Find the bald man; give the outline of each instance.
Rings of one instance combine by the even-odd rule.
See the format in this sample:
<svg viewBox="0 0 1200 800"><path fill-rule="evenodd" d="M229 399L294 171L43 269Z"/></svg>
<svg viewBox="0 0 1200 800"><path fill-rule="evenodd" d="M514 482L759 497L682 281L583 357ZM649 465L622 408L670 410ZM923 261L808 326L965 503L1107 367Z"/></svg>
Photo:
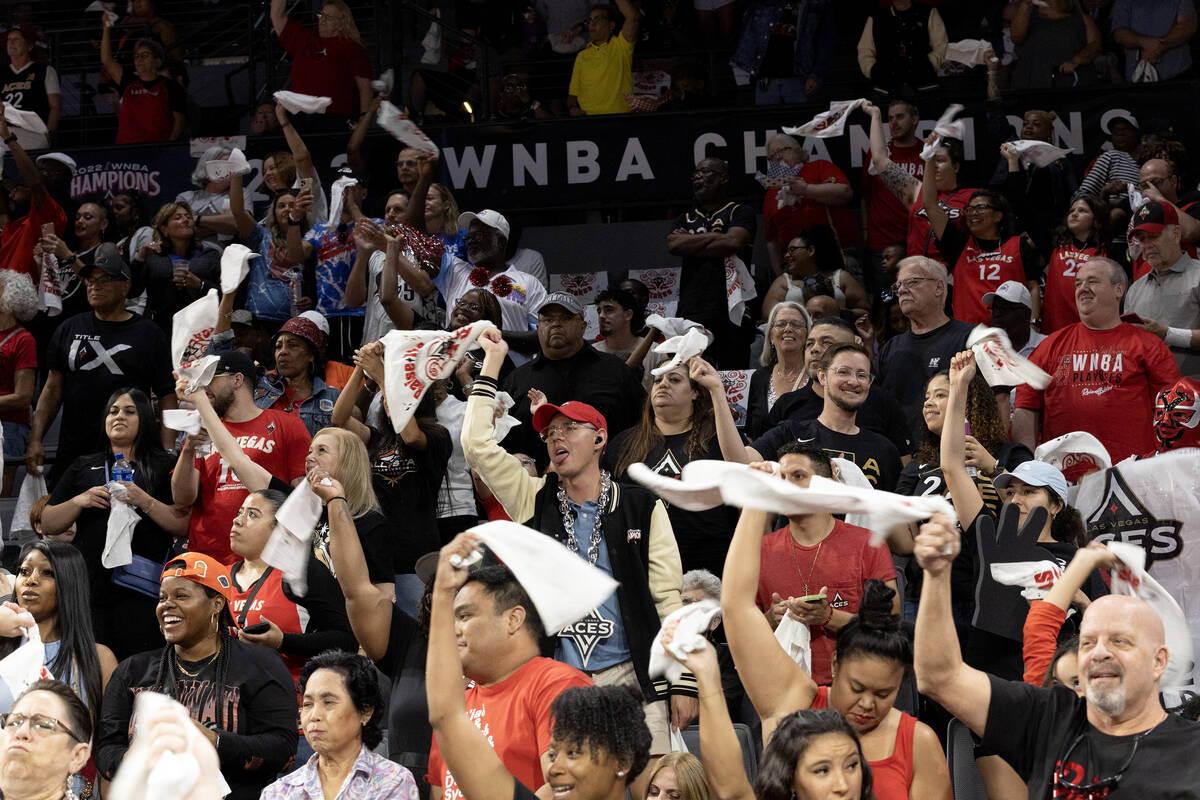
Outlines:
<svg viewBox="0 0 1200 800"><path fill-rule="evenodd" d="M957 528L944 515L935 515L916 537L914 554L925 574L915 632L915 669L920 691L940 703L984 740L983 744L1007 760L1027 783L1030 800L1053 797L1086 800L1133 798L1200 798L1200 726L1165 711L1159 699L1159 681L1169 662L1162 621L1151 607L1138 598L1110 595L1094 601L1083 615L1077 664L1085 698L1064 686L1046 688L1000 679L967 666L961 659L950 609L950 564L961 549Z"/></svg>

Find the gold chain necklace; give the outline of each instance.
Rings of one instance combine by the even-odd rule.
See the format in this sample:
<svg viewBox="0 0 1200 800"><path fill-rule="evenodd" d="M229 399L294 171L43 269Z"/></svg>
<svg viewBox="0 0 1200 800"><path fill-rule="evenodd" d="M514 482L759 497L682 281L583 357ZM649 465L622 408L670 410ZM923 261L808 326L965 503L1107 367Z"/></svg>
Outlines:
<svg viewBox="0 0 1200 800"><path fill-rule="evenodd" d="M818 559L825 540L823 538L818 545L806 579L803 585L803 596L810 596L809 582L813 576ZM798 562L797 553L798 543L789 535L789 540L791 544L791 552L793 563L798 575L802 574Z"/></svg>
<svg viewBox="0 0 1200 800"><path fill-rule="evenodd" d="M177 655L174 660L176 668L184 675L191 678L195 678L218 657L221 651L221 644L219 640L216 652L201 663L195 672L190 671L183 667Z"/></svg>

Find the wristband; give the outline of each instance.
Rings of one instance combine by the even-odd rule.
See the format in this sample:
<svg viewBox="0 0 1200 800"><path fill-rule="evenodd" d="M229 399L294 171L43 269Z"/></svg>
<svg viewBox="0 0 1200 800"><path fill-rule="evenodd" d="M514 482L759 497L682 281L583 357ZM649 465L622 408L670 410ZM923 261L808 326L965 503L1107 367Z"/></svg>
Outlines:
<svg viewBox="0 0 1200 800"><path fill-rule="evenodd" d="M1185 328L1180 328L1168 327L1164 339L1165 344L1171 347L1182 349L1186 349L1190 348L1192 335L1192 331Z"/></svg>
<svg viewBox="0 0 1200 800"><path fill-rule="evenodd" d="M833 614L833 608L830 604L829 608L829 614L827 618L821 625L823 627L827 625L831 621Z"/></svg>
<svg viewBox="0 0 1200 800"><path fill-rule="evenodd" d="M347 497L343 496L335 496L325 503L325 505L327 508L329 504L336 500L341 500L348 503Z"/></svg>

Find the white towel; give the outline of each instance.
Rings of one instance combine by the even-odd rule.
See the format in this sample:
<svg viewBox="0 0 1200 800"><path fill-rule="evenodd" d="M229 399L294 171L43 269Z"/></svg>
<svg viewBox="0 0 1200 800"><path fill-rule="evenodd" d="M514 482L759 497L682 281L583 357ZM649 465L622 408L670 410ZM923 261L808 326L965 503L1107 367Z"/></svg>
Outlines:
<svg viewBox="0 0 1200 800"><path fill-rule="evenodd" d="M999 584L1022 587L1021 595L1028 601L1043 599L1048 591L1061 576L1063 568L1055 562L1043 560L1038 561L993 563L989 565L992 578Z"/></svg>
<svg viewBox="0 0 1200 800"><path fill-rule="evenodd" d="M469 529L507 566L529 596L539 615L548 634L555 634L586 615L610 597L619 584L611 577L545 534L512 521L492 521Z"/></svg>
<svg viewBox="0 0 1200 800"><path fill-rule="evenodd" d="M423 53L420 60L422 64L429 65L437 64L441 60L442 40L441 26L439 22L432 22L421 42ZM440 19L441 13L439 9L435 8L429 13Z"/></svg>
<svg viewBox="0 0 1200 800"><path fill-rule="evenodd" d="M335 228L341 223L341 218L344 200L343 196L346 188L358 184L357 179L349 176L343 176L336 179L330 190L329 224Z"/></svg>
<svg viewBox="0 0 1200 800"><path fill-rule="evenodd" d="M115 482L109 482L108 487L112 496L107 524L105 543L102 554L102 565L108 570L131 563L133 559L131 546L134 529L140 520L140 516L135 508L126 501L127 493L125 487Z"/></svg>
<svg viewBox="0 0 1200 800"><path fill-rule="evenodd" d="M792 660L804 669L805 673L811 675L811 632L808 626L797 619L788 611L780 622L775 631L775 637L779 644Z"/></svg>
<svg viewBox="0 0 1200 800"><path fill-rule="evenodd" d="M989 57L988 54L991 49L991 45L988 41L981 39L966 39L949 43L946 48L945 60L958 62L970 66L974 66L986 64Z"/></svg>
<svg viewBox="0 0 1200 800"><path fill-rule="evenodd" d="M489 321L479 321L452 331L420 330L390 331L383 337L385 374L384 390L393 427L398 433L407 425L429 386L443 377L449 377L483 331L496 327Z"/></svg>
<svg viewBox="0 0 1200 800"><path fill-rule="evenodd" d="M287 91L276 91L273 96L275 100L291 113L323 114L332 102L332 98L320 96L314 96Z"/></svg>
<svg viewBox="0 0 1200 800"><path fill-rule="evenodd" d="M656 314L649 314L645 320L645 324L657 330L664 336L669 338L681 336L692 328L699 328L708 336L712 335L700 324L684 318L676 317L667 317Z"/></svg>
<svg viewBox="0 0 1200 800"><path fill-rule="evenodd" d="M202 781L206 785L196 792L198 797L209 798L223 797L231 791L220 770L202 776L199 763L191 752L192 747L212 747L206 742L200 743L203 735L190 718L187 709L175 700L162 694L150 691L142 691L135 696L133 718L134 728L133 737L114 778L109 793L124 800L185 800ZM147 767L151 741L145 733L145 721L165 707L174 709L187 741L187 748L181 753L163 752L152 771Z"/></svg>
<svg viewBox="0 0 1200 800"><path fill-rule="evenodd" d="M1071 150L1057 147L1047 142L1036 140L1029 140L1017 139L1007 144L1018 153L1020 162L1024 167L1028 168L1032 165L1038 167L1045 167L1069 155Z"/></svg>
<svg viewBox="0 0 1200 800"><path fill-rule="evenodd" d="M1112 594L1132 596L1142 599L1156 611L1162 620L1169 655L1166 670L1159 681L1162 691L1180 691L1186 687L1193 688L1193 643L1188 627L1188 621L1175 598L1145 570L1146 550L1139 545L1118 541L1109 541L1105 544L1123 563L1110 571Z"/></svg>
<svg viewBox="0 0 1200 800"><path fill-rule="evenodd" d="M259 254L240 244L229 244L222 253L220 275L221 293L225 295L236 291L249 272L249 261Z"/></svg>
<svg viewBox="0 0 1200 800"><path fill-rule="evenodd" d="M172 330L172 361L180 378L188 380L190 391L207 386L214 374L219 360L217 356L206 355L217 320L219 303L216 289L210 289L206 296L195 301L174 314Z"/></svg>
<svg viewBox="0 0 1200 800"><path fill-rule="evenodd" d="M496 441L502 441L512 429L521 424L519 420L508 413L515 405L513 398L506 392L501 391L496 394L496 415L494 419L494 424L492 438Z"/></svg>
<svg viewBox="0 0 1200 800"><path fill-rule="evenodd" d="M714 460L697 460L686 464L678 480L661 476L642 463L630 465L628 475L672 504L688 510L704 510L722 504L743 508L752 508L789 516L821 512L838 513L866 513L869 517L875 545L881 544L897 524L922 521L939 511L956 520L953 509L942 495L912 497L847 485L815 475L806 489L746 465Z"/></svg>
<svg viewBox="0 0 1200 800"><path fill-rule="evenodd" d="M1001 329L978 325L968 337L967 345L973 352L980 372L990 386L1015 386L1027 384L1036 389L1045 389L1051 381L1050 375L1014 350L1006 332Z"/></svg>
<svg viewBox="0 0 1200 800"><path fill-rule="evenodd" d="M193 409L168 409L162 411L162 422L164 427L193 435L199 433L203 426L199 412Z"/></svg>
<svg viewBox="0 0 1200 800"><path fill-rule="evenodd" d="M378 124L403 143L413 148L432 156L437 156L439 148L417 125L410 120L393 104L385 100L380 105L377 115Z"/></svg>
<svg viewBox="0 0 1200 800"><path fill-rule="evenodd" d="M712 619L721 613L720 604L710 598L701 601L685 605L668 615L652 642L648 671L650 678L664 676L671 683L679 683L685 668L679 661L686 659L689 654L703 648L706 642L705 634ZM664 645L662 639L667 631L673 632L671 644Z"/></svg>
<svg viewBox="0 0 1200 800"><path fill-rule="evenodd" d="M381 73L379 77L371 82L371 88L377 94L381 94L387 96L391 94L394 86L394 70L390 68Z"/></svg>
<svg viewBox="0 0 1200 800"><path fill-rule="evenodd" d="M1083 431L1073 431L1040 444L1035 451L1035 460L1043 461L1064 472L1083 464L1090 464L1099 470L1106 470L1112 466L1111 456L1105 447L1093 434Z"/></svg>
<svg viewBox="0 0 1200 800"><path fill-rule="evenodd" d="M104 27L110 28L118 21L119 17L114 11L115 5L113 2L103 2L100 0L93 0L84 11L87 12L101 12L103 21Z"/></svg>
<svg viewBox="0 0 1200 800"><path fill-rule="evenodd" d="M710 346L711 338L702 327L689 328L682 336L674 336L655 346L653 351L664 354L673 353L672 359L651 370L651 374L657 376L669 371L681 365L686 365L689 359L702 353Z"/></svg>
<svg viewBox="0 0 1200 800"><path fill-rule="evenodd" d="M252 169L243 152L239 148L234 148L227 159L213 159L204 166L210 180L217 181L224 180L233 175L245 175L250 173Z"/></svg>
<svg viewBox="0 0 1200 800"><path fill-rule="evenodd" d="M745 314L745 303L758 295L753 280L745 263L741 258L735 255L725 257L725 272L728 314L730 322L739 327Z"/></svg>
<svg viewBox="0 0 1200 800"><path fill-rule="evenodd" d="M1159 82L1157 67L1143 60L1139 59L1133 71L1131 78L1132 83L1146 83Z"/></svg>
<svg viewBox="0 0 1200 800"><path fill-rule="evenodd" d="M45 651L38 626L33 625L26 628L26 636L22 644L14 651L0 661L0 678L8 687L14 699L26 690L30 684L40 679L50 679L55 678L44 665Z"/></svg>
<svg viewBox="0 0 1200 800"><path fill-rule="evenodd" d="M44 122L35 112L18 110L10 105L4 105L4 118L8 124L39 134L46 134L48 130Z"/></svg>
<svg viewBox="0 0 1200 800"><path fill-rule="evenodd" d="M291 492L276 513L276 526L263 549L262 559L281 571L295 594L302 597L307 593L307 567L311 552L311 539L314 528L321 516L322 503L306 479Z"/></svg>
<svg viewBox="0 0 1200 800"><path fill-rule="evenodd" d="M44 310L49 317L54 317L60 315L62 310L62 288L57 278L58 268L56 259L52 253L47 252L42 254L41 263L41 277L39 289L40 310Z"/></svg>
<svg viewBox="0 0 1200 800"><path fill-rule="evenodd" d="M939 118L935 124L934 133L938 135L932 143L925 145L921 152L920 156L924 161L933 158L945 137L949 137L957 139L962 139L964 135L964 123L955 119L959 113L963 110L963 106L959 104L952 104Z"/></svg>
<svg viewBox="0 0 1200 800"><path fill-rule="evenodd" d="M870 490L874 488L867 477L857 465L843 458L835 457L831 460L836 468L836 474L838 481L844 484ZM870 529L871 525L870 515L866 513L850 513L845 516L845 521L849 524Z"/></svg>
<svg viewBox="0 0 1200 800"><path fill-rule="evenodd" d="M832 101L828 111L822 112L815 116L809 123L796 127L784 127L783 131L789 135L819 138L830 138L842 135L849 115L857 108L867 101L864 97L853 100L845 101Z"/></svg>

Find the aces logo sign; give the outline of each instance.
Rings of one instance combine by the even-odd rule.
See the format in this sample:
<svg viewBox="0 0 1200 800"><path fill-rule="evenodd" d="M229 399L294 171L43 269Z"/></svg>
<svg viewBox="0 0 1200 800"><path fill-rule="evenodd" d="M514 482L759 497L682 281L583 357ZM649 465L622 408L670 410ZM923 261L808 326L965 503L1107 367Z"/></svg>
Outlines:
<svg viewBox="0 0 1200 800"><path fill-rule="evenodd" d="M1147 555L1146 566L1148 570L1154 562L1176 558L1182 552L1183 544L1181 536L1182 522L1176 519L1158 519L1130 487L1117 469L1108 469L1104 477L1105 484L1101 502L1094 512L1087 517L1086 522L1089 538L1102 542L1114 540L1127 542L1144 548Z"/></svg>

